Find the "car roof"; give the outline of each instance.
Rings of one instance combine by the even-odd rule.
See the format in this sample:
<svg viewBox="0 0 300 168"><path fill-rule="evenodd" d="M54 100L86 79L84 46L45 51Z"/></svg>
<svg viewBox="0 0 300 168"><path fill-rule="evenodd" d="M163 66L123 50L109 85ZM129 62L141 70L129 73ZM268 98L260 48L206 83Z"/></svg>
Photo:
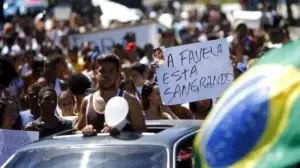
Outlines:
<svg viewBox="0 0 300 168"><path fill-rule="evenodd" d="M146 123L147 126L158 125L167 125L175 127L177 127L198 126L198 127L202 125L204 120L147 120Z"/></svg>
<svg viewBox="0 0 300 168"><path fill-rule="evenodd" d="M202 120L155 120L151 121L146 121L147 129L152 128L161 128L162 131L155 133L147 132L142 134L132 133L125 132L117 137L110 136L109 134L104 134L102 133L92 137L83 137L82 134L72 135L61 135L49 137L33 143L21 149L21 151L28 150L43 148L71 147L77 147L81 146L83 147L107 145L105 146L114 145L154 145L163 146L169 148L180 138L184 136L198 131L203 122Z"/></svg>

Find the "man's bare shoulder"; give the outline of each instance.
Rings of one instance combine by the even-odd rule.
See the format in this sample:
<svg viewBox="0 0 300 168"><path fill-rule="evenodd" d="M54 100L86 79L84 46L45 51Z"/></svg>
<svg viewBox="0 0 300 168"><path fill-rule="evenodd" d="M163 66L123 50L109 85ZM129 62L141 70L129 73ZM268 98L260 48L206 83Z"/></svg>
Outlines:
<svg viewBox="0 0 300 168"><path fill-rule="evenodd" d="M83 100L83 102L87 102L90 98L92 94L88 94L90 95L85 96Z"/></svg>
<svg viewBox="0 0 300 168"><path fill-rule="evenodd" d="M93 95L95 95L100 91L96 91L96 92L88 94L88 95L84 97L83 101L90 101L88 100L92 97L90 96L96 97Z"/></svg>

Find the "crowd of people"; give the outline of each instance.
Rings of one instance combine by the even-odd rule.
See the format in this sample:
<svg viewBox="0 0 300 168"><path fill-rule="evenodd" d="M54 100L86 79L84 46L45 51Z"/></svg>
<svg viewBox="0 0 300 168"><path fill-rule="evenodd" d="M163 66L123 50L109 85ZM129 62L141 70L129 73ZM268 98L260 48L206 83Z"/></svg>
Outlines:
<svg viewBox="0 0 300 168"><path fill-rule="evenodd" d="M127 33L125 37L126 44L113 44L111 53L100 53L97 46L91 42L87 41L76 47L69 47L68 40L69 35L90 31L91 24L87 19L74 12L68 21L59 21L44 12L33 18L18 15L9 22L5 23L1 34L0 79L0 129L6 129L36 131L43 137L66 130L73 129L89 134L93 134L97 132L109 132L113 129L105 124L104 110L106 102L116 95L125 98L129 104L128 123L124 129L140 132L145 131L145 120L151 120L204 119L214 104L213 99L201 100L181 105L166 106L162 103L155 73L157 62L153 57L154 53L161 51L149 43L142 47L137 44L135 34ZM282 17L278 16L274 10L266 6L263 10L266 14L261 21L261 27L255 30L249 29L245 23L231 24L224 13L220 10L220 6L214 4L208 6L204 13L199 13L196 8L186 12L172 10L156 4L152 9L156 13L155 17L151 16L152 21L161 15L167 13L174 16L172 27L158 30L160 44L163 48L222 38L226 38L230 46L230 52L236 78L252 66L256 59L260 59L261 55L272 48L274 44L283 44L290 41L286 25L282 24ZM121 23L112 22L112 23L122 27ZM149 12L149 17L154 13ZM267 15L268 11L273 15Z"/></svg>

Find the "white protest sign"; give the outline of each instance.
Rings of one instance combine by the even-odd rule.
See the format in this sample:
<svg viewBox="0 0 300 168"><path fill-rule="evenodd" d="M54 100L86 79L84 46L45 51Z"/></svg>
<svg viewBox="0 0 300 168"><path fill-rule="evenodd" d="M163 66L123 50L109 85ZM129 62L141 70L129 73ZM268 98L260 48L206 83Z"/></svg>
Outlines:
<svg viewBox="0 0 300 168"><path fill-rule="evenodd" d="M14 152L30 143L39 139L39 133L37 132L26 131L22 131L8 130L0 129L0 165L2 165Z"/></svg>
<svg viewBox="0 0 300 168"><path fill-rule="evenodd" d="M216 98L220 96L229 85L233 82L234 78L232 63L231 64L229 49L226 39L217 40L180 46L176 47L166 48L164 52L165 62L164 64L159 66L157 70L157 75L160 92L163 102L168 105L182 104L210 98Z"/></svg>
<svg viewBox="0 0 300 168"><path fill-rule="evenodd" d="M260 28L261 20L263 13L260 11L245 11L237 10L233 12L233 16L234 22L239 23L245 23L248 27L252 29L256 29Z"/></svg>
<svg viewBox="0 0 300 168"><path fill-rule="evenodd" d="M79 46L85 41L93 42L95 44L99 47L101 53L104 53L111 52L113 44L118 43L123 44L126 33L131 32L135 34L136 38L136 44L141 47L143 48L145 44L150 43L154 45L154 47L158 47L159 45L158 36L157 38L158 33L157 28L158 30L157 24L146 24L148 25L143 25L131 27L122 28L118 29L108 30L101 32L93 33L81 34L73 35L69 37L70 46L72 47L75 46Z"/></svg>

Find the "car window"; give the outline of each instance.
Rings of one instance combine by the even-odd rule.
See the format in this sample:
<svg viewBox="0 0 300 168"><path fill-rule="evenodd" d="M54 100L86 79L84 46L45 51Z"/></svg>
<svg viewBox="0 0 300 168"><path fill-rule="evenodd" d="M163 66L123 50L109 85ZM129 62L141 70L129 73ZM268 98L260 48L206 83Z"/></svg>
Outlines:
<svg viewBox="0 0 300 168"><path fill-rule="evenodd" d="M167 168L167 153L165 147L155 146L136 146L107 146L88 148L58 148L38 149L22 152L16 155L4 168L64 168L70 167L75 168L119 168Z"/></svg>
<svg viewBox="0 0 300 168"><path fill-rule="evenodd" d="M177 146L175 150L176 150L176 168L193 168L193 164L192 149L194 139L196 134L194 134L190 136L181 141Z"/></svg>

